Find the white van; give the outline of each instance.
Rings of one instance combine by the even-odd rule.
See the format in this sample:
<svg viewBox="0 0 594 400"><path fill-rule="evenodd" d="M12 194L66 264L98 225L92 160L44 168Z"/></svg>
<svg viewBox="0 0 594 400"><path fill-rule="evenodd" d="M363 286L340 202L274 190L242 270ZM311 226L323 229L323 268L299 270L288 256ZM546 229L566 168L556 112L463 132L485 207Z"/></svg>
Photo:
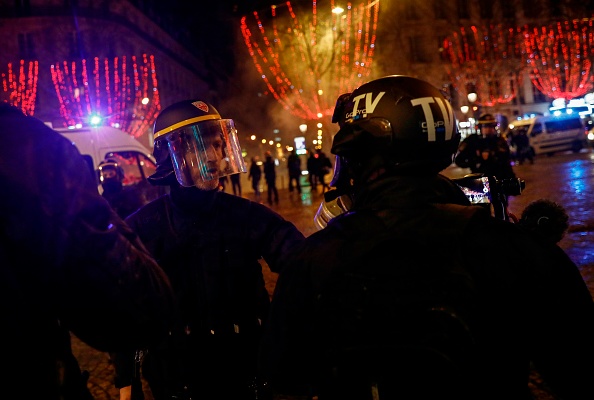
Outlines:
<svg viewBox="0 0 594 400"><path fill-rule="evenodd" d="M74 144L87 162L90 172L97 181L98 191L103 192L98 177L98 165L107 158L114 159L123 170L124 176L123 183L124 187L130 186L138 187L150 199L154 198L161 194L165 189L157 186L153 186L147 181L147 177L153 174L156 169L156 163L151 151L132 136L121 130L107 126L68 129L64 128L53 128Z"/></svg>
<svg viewBox="0 0 594 400"><path fill-rule="evenodd" d="M538 116L526 119L514 121L509 125L508 138L522 130L526 130L534 154L541 154L552 155L556 152L569 151L578 152L583 148L587 146L587 131L579 115L564 114L557 116L552 115L546 116Z"/></svg>

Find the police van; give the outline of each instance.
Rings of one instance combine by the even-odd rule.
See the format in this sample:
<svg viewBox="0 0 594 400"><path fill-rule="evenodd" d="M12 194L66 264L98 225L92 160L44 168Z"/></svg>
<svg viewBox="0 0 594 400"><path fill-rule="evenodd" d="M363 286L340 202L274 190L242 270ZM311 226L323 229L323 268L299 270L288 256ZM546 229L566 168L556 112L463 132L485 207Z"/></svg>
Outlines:
<svg viewBox="0 0 594 400"><path fill-rule="evenodd" d="M570 151L577 153L583 148L587 146L587 131L581 118L578 114L562 114L560 115L537 116L525 119L514 121L509 125L508 138L518 134L523 130L527 133L532 151L536 155L541 154L552 155L557 152Z"/></svg>
<svg viewBox="0 0 594 400"><path fill-rule="evenodd" d="M90 172L97 181L98 191L102 193L102 188L98 178L98 166L104 159L114 159L123 170L123 186L138 189L151 200L164 192L164 188L152 186L146 179L156 171L156 163L152 151L126 132L110 126L96 126L98 127L68 128L53 128L73 143L86 161Z"/></svg>

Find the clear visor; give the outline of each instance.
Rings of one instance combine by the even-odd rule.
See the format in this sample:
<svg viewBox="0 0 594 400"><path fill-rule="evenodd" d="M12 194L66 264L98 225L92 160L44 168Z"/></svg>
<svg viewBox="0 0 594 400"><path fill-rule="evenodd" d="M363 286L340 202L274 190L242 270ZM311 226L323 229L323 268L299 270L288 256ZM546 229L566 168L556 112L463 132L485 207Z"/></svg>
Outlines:
<svg viewBox="0 0 594 400"><path fill-rule="evenodd" d="M177 180L183 186L187 187L196 186L201 188L218 187L218 178L247 171L242 155L233 120L229 119L205 121L170 132L165 136L168 146Z"/></svg>

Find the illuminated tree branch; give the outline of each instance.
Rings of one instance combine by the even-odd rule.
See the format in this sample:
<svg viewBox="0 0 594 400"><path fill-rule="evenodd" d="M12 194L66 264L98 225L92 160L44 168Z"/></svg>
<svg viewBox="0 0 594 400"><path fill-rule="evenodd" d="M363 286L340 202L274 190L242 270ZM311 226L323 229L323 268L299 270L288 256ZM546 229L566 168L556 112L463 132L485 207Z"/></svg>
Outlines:
<svg viewBox="0 0 594 400"><path fill-rule="evenodd" d="M160 102L154 57L144 54L139 61L136 56L131 56L131 64L125 57L116 57L112 60L95 58L92 67L88 66L87 60L83 59L79 67L76 62L57 64L51 66L51 73L52 79L60 105L60 114L64 120L64 126L86 125L92 116L100 116L105 124L117 127L136 137L141 136L153 123L161 107Z"/></svg>
<svg viewBox="0 0 594 400"><path fill-rule="evenodd" d="M351 91L364 82L370 73L374 54L379 11L379 0L367 0L354 5L349 3L343 14L332 13L335 7L334 0L330 0L330 8L322 11L314 0L311 14L305 13L298 13L289 1L277 6L272 6L268 15L262 15L258 12L254 12L251 17L244 16L241 21L241 29L244 40L256 68L267 88L267 93L271 95L287 110L296 116L309 121L332 115L336 99L340 94Z"/></svg>
<svg viewBox="0 0 594 400"><path fill-rule="evenodd" d="M13 70L13 63L8 63L6 72L0 72L2 86L0 93L0 101L6 102L21 109L27 115L33 116L35 111L35 104L37 92L38 75L39 69L38 61L29 61L25 68L25 60L20 60L18 71Z"/></svg>
<svg viewBox="0 0 594 400"><path fill-rule="evenodd" d="M529 28L525 26L524 41L526 51L529 55L528 61L530 69L530 76L533 83L542 93L555 99L559 98L570 99L583 96L592 89L591 64L590 54L594 49L591 42L594 34L592 19L577 20L560 22L547 26Z"/></svg>

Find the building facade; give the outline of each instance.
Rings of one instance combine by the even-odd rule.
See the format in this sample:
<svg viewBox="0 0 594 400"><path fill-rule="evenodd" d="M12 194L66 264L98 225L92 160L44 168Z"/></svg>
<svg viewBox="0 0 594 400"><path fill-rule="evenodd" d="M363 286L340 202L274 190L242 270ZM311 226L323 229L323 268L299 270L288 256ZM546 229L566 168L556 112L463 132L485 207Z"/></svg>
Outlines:
<svg viewBox="0 0 594 400"><path fill-rule="evenodd" d="M427 80L436 86L442 88L450 94L458 120L465 120L471 115L473 104L467 99L467 94L472 91L473 78L464 75L458 82L453 74L462 72L458 70L453 71L444 47L444 40L460 38L461 32L470 32L471 26L482 28L487 27L500 34L506 34L508 29L515 29L516 39L521 38L524 29L547 25L568 20L593 18L594 1L556 0L428 0L424 1L404 0L400 1L382 1L375 70L375 75L398 74L410 75ZM508 102L479 106L475 113L489 112L503 115L511 119L532 112L547 113L553 99L540 91L532 82L530 69L525 68L527 56L523 43L517 43L517 50L524 54L508 54L516 64L498 76L491 76L491 84L512 86L516 96ZM484 76L494 74L502 65L488 59L488 53L485 60L486 67L478 71ZM478 33L479 40L492 40L485 34ZM470 111L466 116L461 110L462 106L469 106ZM460 69L460 65L453 65L454 69Z"/></svg>
<svg viewBox="0 0 594 400"><path fill-rule="evenodd" d="M52 66L72 67L77 66L84 60L89 64L89 73L94 72L103 79L110 79L94 70L93 61L98 60L102 68L115 68L115 60L121 63L126 56L129 64L132 56L140 59L145 55L154 57L154 71L148 71L151 84L158 88L160 108L166 107L173 102L206 94L215 96L213 89L206 83L203 64L199 58L183 45L183 35L187 34L163 7L172 7L174 2L112 0L0 0L0 36L2 43L0 54L0 70L6 83L8 64L12 65L13 73L11 79L36 79L37 87L34 116L57 127L65 126L65 121L60 112L61 103L52 76ZM37 62L37 70L32 72L26 69L24 74L17 73L20 60ZM147 127L137 138L152 148L151 127ZM85 89L83 82L78 81L79 89L82 97ZM128 86L132 93L137 83L133 82ZM117 93L112 93L113 98L117 97ZM138 117L130 113L132 119Z"/></svg>

